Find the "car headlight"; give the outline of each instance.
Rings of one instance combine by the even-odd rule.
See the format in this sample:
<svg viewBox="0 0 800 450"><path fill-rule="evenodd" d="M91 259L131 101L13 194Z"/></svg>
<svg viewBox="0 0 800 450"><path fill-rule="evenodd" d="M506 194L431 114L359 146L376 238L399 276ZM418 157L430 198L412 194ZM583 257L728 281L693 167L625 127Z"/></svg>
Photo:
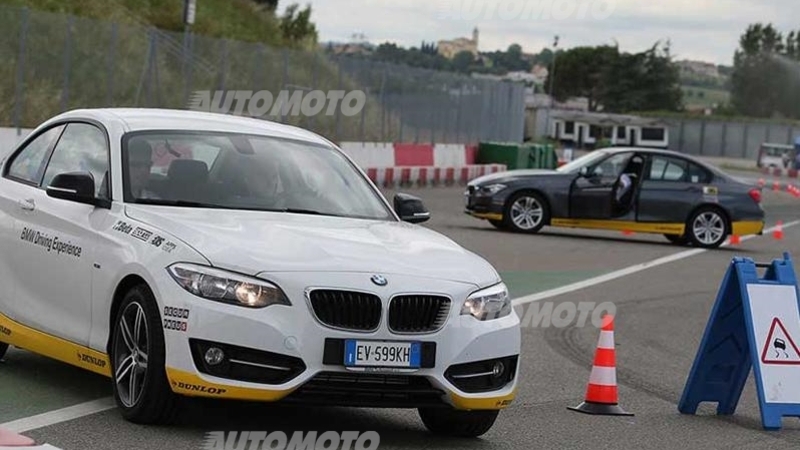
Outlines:
<svg viewBox="0 0 800 450"><path fill-rule="evenodd" d="M195 295L206 299L253 308L262 308L272 305L292 305L280 288L266 281L208 267L191 264L177 263L167 268L168 272L177 283L187 291Z"/></svg>
<svg viewBox="0 0 800 450"><path fill-rule="evenodd" d="M492 195L505 189L508 186L501 184L491 184L493 185L489 185L481 187L481 192L484 193Z"/></svg>
<svg viewBox="0 0 800 450"><path fill-rule="evenodd" d="M461 315L470 315L481 321L490 320L501 318L510 314L512 310L512 305L508 290L504 282L474 293L467 298L462 307L461 311Z"/></svg>

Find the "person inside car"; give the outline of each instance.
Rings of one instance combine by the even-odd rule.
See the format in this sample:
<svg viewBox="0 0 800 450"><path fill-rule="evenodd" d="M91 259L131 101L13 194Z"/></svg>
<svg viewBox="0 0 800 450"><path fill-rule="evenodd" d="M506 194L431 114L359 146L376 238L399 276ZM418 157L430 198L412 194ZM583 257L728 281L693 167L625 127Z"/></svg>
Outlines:
<svg viewBox="0 0 800 450"><path fill-rule="evenodd" d="M642 173L644 167L644 163L641 157L635 156L630 162L619 178L615 198L615 208L619 214L623 214L628 211L633 200L636 186L640 181Z"/></svg>
<svg viewBox="0 0 800 450"><path fill-rule="evenodd" d="M128 176L131 193L135 199L160 199L159 195L149 189L149 185L151 174L151 169L153 164L152 157L152 147L144 139L132 139L128 146Z"/></svg>

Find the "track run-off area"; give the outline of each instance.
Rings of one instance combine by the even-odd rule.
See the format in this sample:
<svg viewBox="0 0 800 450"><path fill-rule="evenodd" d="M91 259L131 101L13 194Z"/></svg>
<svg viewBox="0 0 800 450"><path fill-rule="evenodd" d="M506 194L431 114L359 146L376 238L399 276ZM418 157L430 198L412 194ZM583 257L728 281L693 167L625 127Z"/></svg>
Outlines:
<svg viewBox="0 0 800 450"><path fill-rule="evenodd" d="M0 425L62 449L200 449L207 432L218 431L376 431L380 434L380 449L402 448L415 449L473 448L500 449L539 448L629 448L644 449L673 448L684 445L707 449L800 449L800 420L786 420L780 431L763 431L752 374L733 416L717 416L713 405L704 405L695 417L679 414L677 407L723 277L733 257L744 256L763 263L782 258L784 251L800 259L800 198L765 188L763 205L767 213L767 233L742 239L741 243L712 250L673 246L663 236L547 228L535 236L506 233L463 213L463 186L401 190L421 197L433 216L424 226L444 234L494 264L510 288L518 315L524 318L531 308L555 307L564 303L612 303L615 308L615 338L620 405L635 416L619 417L583 415L567 409L583 401L600 330L590 322L560 327L538 321L523 321L520 384L516 401L500 415L494 427L480 439L462 440L437 437L427 433L414 410L389 410L303 407L253 403L195 400L187 401L177 422L169 427L144 427L125 422L114 408L108 379L13 348L0 363ZM771 233L780 221L783 234L780 240ZM389 199L397 190L385 191Z"/></svg>

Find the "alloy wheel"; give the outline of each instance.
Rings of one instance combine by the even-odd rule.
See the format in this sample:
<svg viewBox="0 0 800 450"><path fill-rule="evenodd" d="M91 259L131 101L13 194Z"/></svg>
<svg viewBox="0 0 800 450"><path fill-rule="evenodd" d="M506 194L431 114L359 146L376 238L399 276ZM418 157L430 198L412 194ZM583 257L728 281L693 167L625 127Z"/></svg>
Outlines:
<svg viewBox="0 0 800 450"><path fill-rule="evenodd" d="M121 402L128 408L135 406L139 401L144 391L145 378L147 373L149 348L148 333L148 327L145 312L139 303L133 302L128 305L120 317L116 332L117 336L114 352L115 362L115 369L114 378Z"/></svg>
<svg viewBox="0 0 800 450"><path fill-rule="evenodd" d="M541 221L544 215L544 210L541 204L534 197L523 196L516 200L511 207L511 218L514 224L519 228L523 230L530 230L536 228Z"/></svg>
<svg viewBox="0 0 800 450"><path fill-rule="evenodd" d="M713 245L725 237L725 223L722 217L717 213L713 211L706 211L696 217L693 223L693 233L696 239L701 243L707 245Z"/></svg>

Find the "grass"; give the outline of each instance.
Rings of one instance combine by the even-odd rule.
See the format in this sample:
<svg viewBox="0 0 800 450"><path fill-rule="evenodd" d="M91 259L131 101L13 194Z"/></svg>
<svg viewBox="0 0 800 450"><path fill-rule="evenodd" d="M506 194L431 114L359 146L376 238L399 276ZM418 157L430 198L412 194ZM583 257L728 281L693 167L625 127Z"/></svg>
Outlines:
<svg viewBox="0 0 800 450"><path fill-rule="evenodd" d="M83 0L79 2L64 2L48 0L10 0L11 6L0 4L0 24L5 36L0 45L0 124L33 128L46 119L65 110L89 107L137 107L185 108L188 94L196 90L269 90L276 96L281 89L292 89L286 85L305 86L326 91L341 89L348 91L374 86L381 78L362 74L327 58L318 51L293 50L272 45L195 35L191 44L191 58L185 58L182 33L168 31L152 41L145 26L154 17L160 25L175 25L173 16L181 14L161 4L181 5L179 0ZM368 95L364 113L349 117L320 115L312 119L289 115L284 122L309 128L333 140L395 140L401 128L399 116L383 107L373 89ZM235 36L256 39L263 34L275 39L273 23L270 19L256 16L243 5L250 0L203 0L198 3L196 31L208 26L212 33L224 34L230 29ZM24 59L20 61L22 10L19 5L49 9L45 11L31 9L24 41ZM220 24L209 25L216 10L220 15ZM156 53L152 59L148 58L151 41L155 43ZM416 131L406 126L403 131L407 137ZM17 79L21 68L23 84L19 84ZM86 16L68 18L66 13ZM104 21L92 16L103 16Z"/></svg>
<svg viewBox="0 0 800 450"><path fill-rule="evenodd" d="M148 24L164 30L183 31L183 0L85 0L75 1L53 0L1 0L0 4L21 7L26 6L34 10L65 14L132 25ZM281 39L278 21L271 12L263 11L251 0L199 0L196 7L195 22L192 26L192 31L205 36L251 42L261 42L269 45L280 46L287 44Z"/></svg>
<svg viewBox="0 0 800 450"><path fill-rule="evenodd" d="M720 89L713 89L688 86L682 86L684 103L688 107L712 107L714 104L721 105L729 103L730 99L730 94L728 91Z"/></svg>

